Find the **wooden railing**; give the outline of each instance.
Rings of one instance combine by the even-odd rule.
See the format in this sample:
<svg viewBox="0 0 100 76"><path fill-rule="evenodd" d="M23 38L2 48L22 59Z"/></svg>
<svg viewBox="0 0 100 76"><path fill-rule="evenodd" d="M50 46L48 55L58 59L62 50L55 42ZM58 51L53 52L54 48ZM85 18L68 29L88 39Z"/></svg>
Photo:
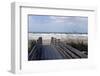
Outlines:
<svg viewBox="0 0 100 76"><path fill-rule="evenodd" d="M40 60L41 55L40 57L41 53L42 47L42 37L39 37L35 43L32 47L32 48L28 54L28 60Z"/></svg>
<svg viewBox="0 0 100 76"><path fill-rule="evenodd" d="M81 58L87 58L87 55L78 50L67 44L63 42L59 39L57 39L53 37L51 39L51 46L52 44L55 48L56 46L56 49L60 52L58 53L62 54L62 55L66 60L66 58L71 59L76 58L74 59Z"/></svg>

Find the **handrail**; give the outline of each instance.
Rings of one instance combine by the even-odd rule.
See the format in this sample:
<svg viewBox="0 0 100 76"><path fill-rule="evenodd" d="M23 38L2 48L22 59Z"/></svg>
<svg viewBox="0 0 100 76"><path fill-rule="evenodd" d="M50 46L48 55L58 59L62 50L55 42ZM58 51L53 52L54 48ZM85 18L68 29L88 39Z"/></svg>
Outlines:
<svg viewBox="0 0 100 76"><path fill-rule="evenodd" d="M70 57L70 58L87 58L87 55L81 52L78 50L67 44L65 44L64 42L60 41L60 39L53 38L53 37L51 38L51 44L55 45L55 46L58 46L56 47L60 53L61 53L59 50L59 49L62 49L63 53L64 53L65 50L67 52L67 57ZM58 49L58 48L60 48ZM69 56L69 55L71 55ZM71 57L70 56L71 56Z"/></svg>

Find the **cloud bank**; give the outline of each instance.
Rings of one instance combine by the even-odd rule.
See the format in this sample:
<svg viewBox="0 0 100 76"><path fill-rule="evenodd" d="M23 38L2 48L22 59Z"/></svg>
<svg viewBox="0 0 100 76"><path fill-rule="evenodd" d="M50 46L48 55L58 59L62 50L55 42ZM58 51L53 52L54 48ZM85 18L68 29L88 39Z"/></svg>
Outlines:
<svg viewBox="0 0 100 76"><path fill-rule="evenodd" d="M29 28L29 32L64 32L69 33L67 32L73 33L77 32L78 33L87 33L88 29L88 17L74 16L44 16L40 15L42 16L36 15L32 15L28 17L29 21L29 26L28 24Z"/></svg>

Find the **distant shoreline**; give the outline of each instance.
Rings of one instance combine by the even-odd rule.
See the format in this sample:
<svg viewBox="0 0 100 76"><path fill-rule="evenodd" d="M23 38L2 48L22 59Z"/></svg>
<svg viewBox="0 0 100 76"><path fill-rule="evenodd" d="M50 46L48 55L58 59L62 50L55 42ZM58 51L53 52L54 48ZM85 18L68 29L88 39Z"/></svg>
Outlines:
<svg viewBox="0 0 100 76"><path fill-rule="evenodd" d="M36 33L41 34L52 34L50 33L55 34L89 34L87 33L81 33L73 32L75 33L67 32L27 32L29 33L33 33L38 34Z"/></svg>

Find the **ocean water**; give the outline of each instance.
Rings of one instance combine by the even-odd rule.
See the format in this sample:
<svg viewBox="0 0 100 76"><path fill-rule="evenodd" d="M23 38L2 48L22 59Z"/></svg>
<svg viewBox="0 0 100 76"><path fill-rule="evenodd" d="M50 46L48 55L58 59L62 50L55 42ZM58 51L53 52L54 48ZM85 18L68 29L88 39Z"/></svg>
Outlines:
<svg viewBox="0 0 100 76"><path fill-rule="evenodd" d="M45 40L48 39L48 40L52 38L50 37L54 37L58 39L78 39L76 38L83 39L87 39L88 38L88 34L66 34L52 33L28 33L28 39L30 40L34 39L38 39L39 37L43 37L41 38Z"/></svg>

